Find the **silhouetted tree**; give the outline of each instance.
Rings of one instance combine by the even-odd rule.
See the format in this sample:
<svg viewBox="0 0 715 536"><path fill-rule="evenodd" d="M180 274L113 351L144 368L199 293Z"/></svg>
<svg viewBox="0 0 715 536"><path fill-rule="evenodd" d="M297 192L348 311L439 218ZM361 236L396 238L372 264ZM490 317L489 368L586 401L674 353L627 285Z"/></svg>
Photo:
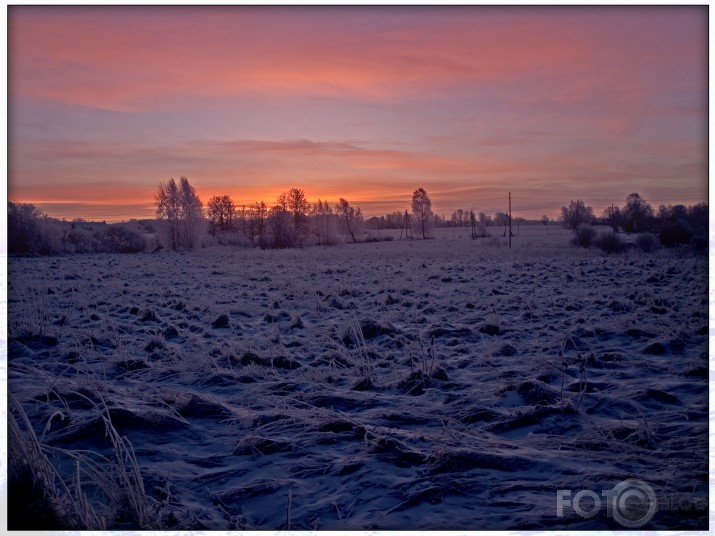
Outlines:
<svg viewBox="0 0 715 536"><path fill-rule="evenodd" d="M291 214L286 210L285 206L280 203L271 208L268 220L271 232L271 247L276 248L286 248L295 245L295 236L291 224Z"/></svg>
<svg viewBox="0 0 715 536"><path fill-rule="evenodd" d="M314 228L318 243L318 245L330 245L334 244L334 223L335 215L330 205L327 200L324 202L320 198L311 210L314 220Z"/></svg>
<svg viewBox="0 0 715 536"><path fill-rule="evenodd" d="M618 228L622 226L622 215L619 207L611 206L605 209L602 216L602 220L612 228L613 232L617 232Z"/></svg>
<svg viewBox="0 0 715 536"><path fill-rule="evenodd" d="M632 193L626 199L625 205L622 211L623 229L628 232L640 232L647 231L650 227L651 222L653 215L652 207L637 193Z"/></svg>
<svg viewBox="0 0 715 536"><path fill-rule="evenodd" d="M227 232L233 230L235 213L236 212L234 204L229 195L222 195L220 196L214 196L207 202L207 214L209 221L211 235L217 232Z"/></svg>
<svg viewBox="0 0 715 536"><path fill-rule="evenodd" d="M688 216L691 226L697 231L707 233L709 224L709 208L707 203L702 202L688 207Z"/></svg>
<svg viewBox="0 0 715 536"><path fill-rule="evenodd" d="M350 206L348 201L340 197L338 204L336 206L336 212L341 218L345 229L351 237L353 244L357 242L356 235L363 223L363 216L359 207L356 209Z"/></svg>
<svg viewBox="0 0 715 536"><path fill-rule="evenodd" d="M683 205L660 205L656 214L656 218L661 222L669 221L674 223L679 220L688 220L688 208Z"/></svg>
<svg viewBox="0 0 715 536"><path fill-rule="evenodd" d="M413 220L416 228L422 234L422 238L426 240L428 232L432 229L433 223L433 214L431 206L431 200L426 191L422 188L419 188L413 192L412 205Z"/></svg>
<svg viewBox="0 0 715 536"><path fill-rule="evenodd" d="M568 207L562 207L561 212L564 226L576 232L580 225L590 225L594 219L593 210L591 207L586 206L582 199L571 200Z"/></svg>
<svg viewBox="0 0 715 536"><path fill-rule="evenodd" d="M308 202L302 189L293 188L290 190L280 195L277 201L277 205L285 211L290 213L292 218L295 237L298 245L302 245L304 239L307 234L307 216L310 209L310 203Z"/></svg>
<svg viewBox="0 0 715 536"><path fill-rule="evenodd" d="M255 203L251 208L250 215L250 230L249 235L252 245L255 245L256 241L263 248L265 241L266 221L268 217L268 208L263 201Z"/></svg>

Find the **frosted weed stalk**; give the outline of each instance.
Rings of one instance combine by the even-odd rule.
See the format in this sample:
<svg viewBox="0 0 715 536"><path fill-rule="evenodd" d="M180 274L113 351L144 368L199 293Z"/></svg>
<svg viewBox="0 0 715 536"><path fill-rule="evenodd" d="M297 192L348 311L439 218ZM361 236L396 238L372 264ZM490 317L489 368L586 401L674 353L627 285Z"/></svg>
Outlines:
<svg viewBox="0 0 715 536"><path fill-rule="evenodd" d="M43 284L38 286L34 296L25 298L22 303L22 311L16 311L19 307L16 305L9 306L13 313L10 317L8 334L11 339L40 338L49 334L52 326L50 291L46 279Z"/></svg>
<svg viewBox="0 0 715 536"><path fill-rule="evenodd" d="M579 390L574 403L577 412L587 392L587 380L586 365L589 357L579 351L574 363L569 364L565 357L566 347L570 341L574 348L579 349L572 337L564 337L559 352L559 357L561 358L562 372L561 400L564 401L564 391L567 368L572 364L578 365L579 369ZM589 356L593 359L593 352Z"/></svg>
<svg viewBox="0 0 715 536"><path fill-rule="evenodd" d="M143 480L132 444L126 436L121 436L112 423L106 403L102 400L101 407L85 394L77 391L67 392L81 398L93 406L104 424L106 437L111 441L113 456L106 457L92 451L70 450L44 445L37 437L23 408L13 395L9 394L11 409L19 418L25 429L23 434L15 418L8 419L10 458L10 473L21 479L30 478L33 488L41 491L45 502L38 507L50 510L50 515L59 526L54 528L67 528L91 530L105 530L109 516L115 524L130 520L133 526L143 529L157 528L161 522L153 516L155 509L151 507L151 499L145 495ZM111 515L98 515L88 500L83 488L83 479L93 491L92 497L101 491L108 500L111 507ZM64 479L48 458L50 454L68 459L73 467L70 475ZM48 419L42 435L43 441L56 417L64 421L65 415L60 411L55 411ZM22 519L20 523L35 522L35 515L31 512L31 519ZM37 528L33 526L23 526L19 529Z"/></svg>
<svg viewBox="0 0 715 536"><path fill-rule="evenodd" d="M99 479L95 478L94 482L107 492L119 513L126 509L131 518L138 527L144 529L153 526L148 504L149 499L145 494L143 482L132 444L126 436L121 436L113 425L106 403L102 398L102 407L98 406L94 401L80 393L72 392L93 405L95 410L99 413L105 426L105 437L108 436L112 444L114 454L110 463L112 479L102 475Z"/></svg>
<svg viewBox="0 0 715 536"><path fill-rule="evenodd" d="M48 459L43 447L37 438L27 415L12 393L8 393L8 398L10 413L8 420L8 476L11 482L15 481L15 487L24 485L24 481L29 479L31 488L41 494L42 498L39 504L26 505L22 504L23 508L30 509L34 520L43 519L48 522L48 518L66 528L105 530L104 520L97 515L82 492L78 476L75 480L75 493L74 495ZM24 434L12 413L17 414L25 430ZM14 511L14 515L23 515L23 512ZM27 527L16 527L21 529Z"/></svg>
<svg viewBox="0 0 715 536"><path fill-rule="evenodd" d="M429 348L425 349L425 345L421 337L417 337L416 341L410 345L410 355L409 359L410 363L411 374L420 373L425 376L432 377L434 371L434 367L436 359L435 354L435 336L432 335Z"/></svg>
<svg viewBox="0 0 715 536"><path fill-rule="evenodd" d="M352 334L352 338L355 342L353 346L353 355L357 354L358 370L361 381L366 383L372 386L373 366L369 356L366 342L363 333L361 323L353 313L353 318L348 331Z"/></svg>

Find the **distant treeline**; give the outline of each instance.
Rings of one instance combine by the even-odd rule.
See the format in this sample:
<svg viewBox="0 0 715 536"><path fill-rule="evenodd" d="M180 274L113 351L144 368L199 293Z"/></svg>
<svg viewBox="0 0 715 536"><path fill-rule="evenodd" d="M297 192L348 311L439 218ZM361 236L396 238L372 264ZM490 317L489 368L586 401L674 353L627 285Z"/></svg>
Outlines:
<svg viewBox="0 0 715 536"><path fill-rule="evenodd" d="M679 205L660 205L656 211L638 192L628 195L622 207L612 205L605 208L599 218L595 216L592 207L586 206L582 199L571 200L568 206L562 207L560 220L564 226L574 231L574 234L586 237L594 234L585 228L594 225L610 226L614 233L622 232L654 235L663 246L677 246L691 244L699 248L707 247L709 218L709 208L707 203L699 203L691 206ZM577 238L577 243L584 241ZM585 242L590 242L588 237Z"/></svg>
<svg viewBox="0 0 715 536"><path fill-rule="evenodd" d="M264 201L239 206L227 195L213 196L205 205L187 178L181 177L178 182L172 178L159 184L155 196L156 220L132 220L124 223L110 224L76 220L69 222L48 217L31 204L11 201L8 205L8 253L16 255L46 255L84 253L131 253L164 249L187 250L219 244L245 247L284 248L391 240L393 236L379 231L407 225L419 238L429 238L436 222L442 221L432 213L430 197L423 188L413 191L411 214L399 213L399 220L393 215L365 220L360 207L355 207L342 197L334 204L321 200L310 204L302 189L294 188L282 193L270 207Z"/></svg>
<svg viewBox="0 0 715 536"><path fill-rule="evenodd" d="M394 235L380 231L400 229L422 239L430 238L435 227L471 227L473 238L488 236L487 227L503 225L505 234L510 216L498 211L493 216L467 209L455 210L448 219L432 212L430 196L422 187L413 192L410 211L397 211L381 216L364 218L361 209L342 198L334 204L319 199L316 203L308 202L303 190L296 188L282 193L270 207L263 201L238 206L228 195L213 196L205 205L187 178L181 177L178 183L173 179L162 182L155 193L156 220L135 220L114 224L76 220L69 222L48 217L31 204L11 201L8 205L8 253L15 255L47 255L85 253L124 253L153 252L161 249L186 250L220 244L246 247L283 248L390 240ZM562 208L558 221L576 233L581 227L599 224L611 226L614 233L618 231L655 234L662 245L672 246L707 240L708 208L706 202L692 206L674 205L660 206L656 211L637 194L630 194L623 207L608 206L599 217L579 199ZM530 223L550 224L552 220L544 216ZM528 223L524 218L513 218L512 224Z"/></svg>

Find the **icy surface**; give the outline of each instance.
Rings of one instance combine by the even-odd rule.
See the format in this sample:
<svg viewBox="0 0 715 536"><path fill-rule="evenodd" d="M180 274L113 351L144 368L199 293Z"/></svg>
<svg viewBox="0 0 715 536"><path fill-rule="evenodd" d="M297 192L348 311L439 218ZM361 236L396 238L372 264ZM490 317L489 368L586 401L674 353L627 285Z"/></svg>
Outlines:
<svg viewBox="0 0 715 536"><path fill-rule="evenodd" d="M132 443L148 495L155 500L164 529L287 529L324 530L421 529L619 529L604 513L587 520L570 511L562 518L556 517L556 489L607 490L630 476L646 480L658 494L707 496L708 364L707 257L665 251L612 255L569 247L568 234L524 231L511 250L493 240L471 240L451 231L435 241L400 241L281 251L222 249L121 256L103 255L9 260L9 390L18 397L45 445L57 449L53 461L72 479L73 465L60 453L73 450L108 456L112 452L97 408L106 406L114 427ZM707 528L707 512L659 512L646 529ZM101 512L102 494L89 497Z"/></svg>

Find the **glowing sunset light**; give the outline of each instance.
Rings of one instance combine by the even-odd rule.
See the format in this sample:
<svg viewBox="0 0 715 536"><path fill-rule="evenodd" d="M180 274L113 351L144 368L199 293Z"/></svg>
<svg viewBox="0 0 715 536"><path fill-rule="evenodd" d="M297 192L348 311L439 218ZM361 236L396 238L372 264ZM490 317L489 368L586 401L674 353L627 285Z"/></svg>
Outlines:
<svg viewBox="0 0 715 536"><path fill-rule="evenodd" d="M446 215L459 208L488 212L504 211L508 191L513 193L515 217L553 216L572 198L582 198L598 212L637 191L652 205L707 201L707 6L579 7L354 7L8 6L9 199L33 203L50 216L106 220L154 217L153 196L158 184L169 177L187 176L205 203L213 195L229 194L239 206L263 200L270 207L279 193L293 187L302 188L310 201L347 199L369 216L408 208L413 190L423 186L431 195L435 212Z"/></svg>

